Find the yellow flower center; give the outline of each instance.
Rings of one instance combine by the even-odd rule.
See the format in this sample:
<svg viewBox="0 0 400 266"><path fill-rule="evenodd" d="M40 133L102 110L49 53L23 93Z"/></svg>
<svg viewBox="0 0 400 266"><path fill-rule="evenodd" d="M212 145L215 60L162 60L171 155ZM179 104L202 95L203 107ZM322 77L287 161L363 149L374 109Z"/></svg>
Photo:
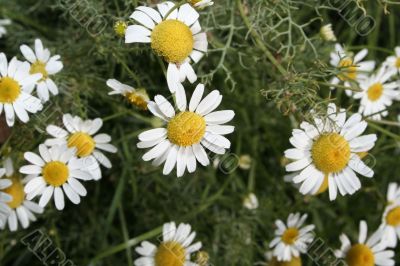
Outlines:
<svg viewBox="0 0 400 266"><path fill-rule="evenodd" d="M179 243L177 242L171 241L169 242L161 243L156 252L154 258L155 262L155 266L182 266L185 264L186 256L186 251L183 246Z"/></svg>
<svg viewBox="0 0 400 266"><path fill-rule="evenodd" d="M325 175L323 183L322 182L321 186L315 195L318 195L324 193L326 190L327 192L327 190L329 186L329 182L328 175Z"/></svg>
<svg viewBox="0 0 400 266"><path fill-rule="evenodd" d="M168 139L173 143L179 146L190 146L194 144L199 143L203 137L205 133L206 125L205 119L201 116L193 112L186 111L180 113L170 120L168 124L167 131Z"/></svg>
<svg viewBox="0 0 400 266"><path fill-rule="evenodd" d="M24 203L25 195L24 188L18 177L10 178L11 182L12 180L12 185L9 187L3 190L3 192L9 194L11 197L12 195L12 201L8 202L7 203L10 208L15 209L22 205L23 201Z"/></svg>
<svg viewBox="0 0 400 266"><path fill-rule="evenodd" d="M285 244L290 245L294 244L294 243L297 239L299 235L299 230L297 228L291 227L284 232L282 236L282 240Z"/></svg>
<svg viewBox="0 0 400 266"><path fill-rule="evenodd" d="M48 163L43 167L42 172L43 177L47 183L55 187L58 187L64 184L67 180L69 176L69 170L68 166L64 163L59 161L53 161Z"/></svg>
<svg viewBox="0 0 400 266"><path fill-rule="evenodd" d="M396 227L400 225L400 207L397 207L388 212L388 213L386 217L386 221L388 225L394 226Z"/></svg>
<svg viewBox="0 0 400 266"><path fill-rule="evenodd" d="M128 26L126 22L122 21L117 21L114 26L114 30L116 34L120 37L124 37L125 35L126 30Z"/></svg>
<svg viewBox="0 0 400 266"><path fill-rule="evenodd" d="M34 62L31 66L30 70L30 74L35 74L39 73L42 74L42 78L41 81L46 80L48 77L48 72L46 70L46 63L42 62L38 60L39 61Z"/></svg>
<svg viewBox="0 0 400 266"><path fill-rule="evenodd" d="M347 165L350 159L351 152L349 143L340 135L336 133L328 133L320 136L314 143L312 147L312 158L316 168L326 174L339 172L344 169Z"/></svg>
<svg viewBox="0 0 400 266"><path fill-rule="evenodd" d="M268 266L301 266L302 264L301 258L299 257L291 257L293 258L289 261L278 261L276 257L273 257L271 261L268 264Z"/></svg>
<svg viewBox="0 0 400 266"><path fill-rule="evenodd" d="M167 62L172 63L181 63L189 56L193 49L194 41L193 35L189 27L182 22L175 20L166 20L157 25L153 30L151 36L151 47L158 55L163 57Z"/></svg>
<svg viewBox="0 0 400 266"><path fill-rule="evenodd" d="M397 68L400 68L400 58L399 56L396 60L395 65Z"/></svg>
<svg viewBox="0 0 400 266"><path fill-rule="evenodd" d="M380 83L375 83L368 88L367 93L368 97L370 101L376 101L382 96L383 92L383 85Z"/></svg>
<svg viewBox="0 0 400 266"><path fill-rule="evenodd" d="M80 157L85 157L92 154L93 150L95 149L95 145L96 145L94 140L89 134L82 132L78 132L71 135L68 140L68 146L69 148L74 147L77 149L77 155Z"/></svg>
<svg viewBox="0 0 400 266"><path fill-rule="evenodd" d="M21 92L21 88L18 82L13 79L9 77L2 77L4 78L0 78L0 103L13 103L19 96Z"/></svg>
<svg viewBox="0 0 400 266"><path fill-rule="evenodd" d="M348 252L346 256L346 261L349 266L374 266L375 260L374 255L371 249L365 245L361 244L357 244L353 246L352 246Z"/></svg>
<svg viewBox="0 0 400 266"><path fill-rule="evenodd" d="M130 92L126 94L125 95L126 99L132 104L143 110L147 110L147 102L149 99L149 98L145 90L144 89L142 90L136 90L136 92Z"/></svg>
<svg viewBox="0 0 400 266"><path fill-rule="evenodd" d="M350 58L343 58L339 63L339 68L343 68L343 73L339 74L338 76L342 81L355 80L357 76L357 66L353 65L353 60Z"/></svg>

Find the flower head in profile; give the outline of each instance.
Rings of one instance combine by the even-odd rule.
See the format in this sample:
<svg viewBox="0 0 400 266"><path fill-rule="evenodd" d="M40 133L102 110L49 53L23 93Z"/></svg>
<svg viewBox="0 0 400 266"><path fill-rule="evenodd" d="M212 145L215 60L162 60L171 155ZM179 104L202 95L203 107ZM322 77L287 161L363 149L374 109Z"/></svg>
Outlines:
<svg viewBox="0 0 400 266"><path fill-rule="evenodd" d="M275 232L275 238L271 242L269 246L273 249L273 257L275 257L277 261L290 261L294 258L299 258L301 253L306 253L308 246L314 239L313 232L315 225L310 225L304 226L304 223L307 218L307 214L301 215L298 213L291 213L288 217L286 225L282 220L276 220L275 224L277 228Z"/></svg>
<svg viewBox="0 0 400 266"><path fill-rule="evenodd" d="M0 38L1 38L8 33L7 32L5 25L6 26L7 26L11 24L11 20L7 19L0 19Z"/></svg>
<svg viewBox="0 0 400 266"><path fill-rule="evenodd" d="M143 110L147 110L147 104L149 100L149 97L145 89L137 89L137 90L130 86L122 83L117 80L113 79L109 79L108 81L107 79L107 86L113 89L109 94L110 95L121 95L126 98L127 101L132 104Z"/></svg>
<svg viewBox="0 0 400 266"><path fill-rule="evenodd" d="M77 116L72 116L69 114L63 114L63 128L55 125L49 125L46 130L48 134L54 138L46 140L45 144L49 146L58 145L65 145L71 148L76 148L76 155L80 158L85 158L87 162L86 168L91 174L95 180L99 180L102 176L100 164L107 168L111 168L112 166L111 161L104 155L103 151L112 153L116 153L117 149L114 145L110 144L112 138L107 134L97 132L102 128L103 122L101 118L97 118L93 120L83 120Z"/></svg>
<svg viewBox="0 0 400 266"><path fill-rule="evenodd" d="M377 73L362 81L360 83L361 92L357 92L352 96L356 99L360 99L359 113L369 117L375 120L380 120L384 117L388 115L387 108L392 105L394 100L398 100L400 96L399 83L396 81L388 82L395 72L386 67L381 67Z"/></svg>
<svg viewBox="0 0 400 266"><path fill-rule="evenodd" d="M292 257L291 260L287 261L280 261L273 255L273 251L269 251L265 253L265 257L267 261L267 266L302 266L302 261L300 256L298 257Z"/></svg>
<svg viewBox="0 0 400 266"><path fill-rule="evenodd" d="M163 174L168 175L176 165L178 178L182 176L186 169L192 174L196 169L197 161L204 166L209 165L209 159L205 149L217 154L224 154L226 150L230 148L231 143L224 135L231 134L234 130L234 126L223 125L232 120L234 116L233 110L215 111L222 101L222 96L218 90L214 90L203 99L204 89L204 84L199 84L193 93L188 106L184 89L181 84L179 91L176 95L177 111L173 106L165 97L158 95L148 103L148 108L153 114L166 122L166 126L149 130L142 133L138 137L140 141L137 145L140 148L152 148L142 156L143 160L148 161L153 160L153 165L158 166L164 163Z"/></svg>
<svg viewBox="0 0 400 266"><path fill-rule="evenodd" d="M151 47L155 53L163 58L169 64L167 72L167 78L168 86L171 92L175 92L179 84L187 79L193 84L197 79L197 76L191 65L191 61L197 63L207 51L208 44L206 33L201 31L201 27L198 20L199 16L198 12L189 4L185 4L176 9L174 2L167 1L157 5L158 10L144 6L137 7L131 16L132 19L139 23L138 25L131 25L127 27L125 38L125 43L150 43Z"/></svg>
<svg viewBox="0 0 400 266"><path fill-rule="evenodd" d="M33 74L40 73L42 76L42 78L36 82L36 90L38 97L44 102L48 102L50 93L56 96L59 92L59 91L57 86L50 77L56 74L62 70L63 66L62 62L60 60L60 56L58 55L51 56L49 49L43 47L43 42L39 39L35 39L35 47L34 52L30 47L26 45L22 45L20 49L26 60L30 61L30 73Z"/></svg>
<svg viewBox="0 0 400 266"><path fill-rule="evenodd" d="M5 161L5 175L1 180L5 181L6 180L10 181L10 185L4 188L0 188L1 192L7 194L13 198L6 203L11 211L10 211L8 215L0 215L0 220L3 220L0 223L0 228L4 229L7 224L10 231L14 231L18 230L18 223L25 229L29 227L30 222L36 221L35 214L39 214L43 213L43 209L36 203L30 200L26 199L26 195L24 191L24 184L29 181L29 177L22 179L18 174L14 172L13 162L9 157Z"/></svg>
<svg viewBox="0 0 400 266"><path fill-rule="evenodd" d="M399 46L395 48L395 54L391 56L387 57L387 58L384 63L384 65L388 67L389 69L394 71L394 74L398 73L399 75L400 73L400 46Z"/></svg>
<svg viewBox="0 0 400 266"><path fill-rule="evenodd" d="M7 124L11 127L14 125L16 116L24 123L29 122L29 117L28 113L35 113L41 110L43 107L39 99L31 95L30 93L36 82L42 78L42 74L30 74L29 70L30 68L29 63L19 61L14 57L9 63L4 53L0 53L0 115L4 109Z"/></svg>
<svg viewBox="0 0 400 266"><path fill-rule="evenodd" d="M194 7L200 9L210 6L212 6L214 3L214 1L210 0L188 0L186 1Z"/></svg>
<svg viewBox="0 0 400 266"><path fill-rule="evenodd" d="M367 239L367 225L365 221L361 221L360 224L358 242L352 244L349 238L344 233L340 237L341 245L340 249L335 251L336 258L344 259L348 266L375 266L373 265L382 266L392 266L396 264L393 259L394 255L393 251L387 249L386 243L381 241L382 234L382 230L380 228L375 232Z"/></svg>
<svg viewBox="0 0 400 266"><path fill-rule="evenodd" d="M346 87L351 88L353 83L354 83L367 78L369 73L373 71L375 67L375 61L362 61L368 55L368 50L364 49L359 52L354 56L349 52L345 51L343 47L339 44L336 44L334 51L330 55L330 64L340 70L340 74L339 74L330 81L333 85L342 84ZM352 94L351 90L346 90L347 95L351 95Z"/></svg>
<svg viewBox="0 0 400 266"><path fill-rule="evenodd" d="M396 183L390 183L388 187L387 196L387 204L382 217L382 222L381 227L383 232L382 239L387 243L388 247L394 248L397 246L398 240L400 237L400 186Z"/></svg>
<svg viewBox="0 0 400 266"><path fill-rule="evenodd" d="M320 34L323 40L327 41L331 41L333 42L337 41L335 34L332 28L332 24L328 24L321 27L320 32Z"/></svg>
<svg viewBox="0 0 400 266"><path fill-rule="evenodd" d="M361 152L366 152L373 148L377 139L376 134L364 135L360 135L366 130L368 123L362 120L361 114L354 114L346 120L346 113L344 109L336 110L335 104L329 104L326 117L315 116L313 123L303 122L300 126L301 129L294 129L290 141L294 147L285 151L285 156L289 159L294 161L286 166L286 170L294 173L292 181L297 184L302 183L299 190L303 194L316 194L323 187L328 185L330 201L336 199L338 189L341 195L353 194L361 188L361 183L356 173L368 177L373 177L374 171L361 160L360 155Z"/></svg>
<svg viewBox="0 0 400 266"><path fill-rule="evenodd" d="M134 261L135 266L164 266L169 265L177 266L198 265L191 261L191 255L195 252L199 251L202 246L201 242L192 243L197 233L191 231L191 226L188 224L180 223L177 228L175 222L172 222L164 224L161 243L157 246L147 241L142 242L140 246L135 249L138 254L142 256Z"/></svg>
<svg viewBox="0 0 400 266"><path fill-rule="evenodd" d="M86 169L87 158L83 159L79 159L75 156L76 148L68 148L64 145L55 145L49 148L42 144L39 147L39 155L32 152L25 152L24 157L31 165L26 165L20 168L21 173L29 175L30 181L25 185L24 190L29 200L41 194L39 205L41 207L45 207L53 196L56 208L60 210L64 209L65 204L64 193L70 201L75 204L80 204L80 197L86 196L87 191L78 179L84 181L94 179Z"/></svg>

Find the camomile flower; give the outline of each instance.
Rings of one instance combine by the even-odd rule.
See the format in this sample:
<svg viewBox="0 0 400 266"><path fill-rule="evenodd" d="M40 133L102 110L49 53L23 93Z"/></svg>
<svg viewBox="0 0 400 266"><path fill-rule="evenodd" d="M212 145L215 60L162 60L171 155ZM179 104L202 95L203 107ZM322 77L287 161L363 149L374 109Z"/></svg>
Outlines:
<svg viewBox="0 0 400 266"><path fill-rule="evenodd" d="M201 242L192 243L197 233L191 231L191 226L188 224L180 223L177 228L174 222L164 224L163 229L163 235L161 243L157 246L147 241L143 241L140 246L135 249L138 254L142 256L134 261L135 266L164 266L168 265L179 266L197 266L199 265L191 261L191 255L202 247Z"/></svg>
<svg viewBox="0 0 400 266"><path fill-rule="evenodd" d="M197 76L191 65L191 60L196 63L200 60L207 51L208 44L206 33L201 32L201 27L198 20L199 16L198 12L189 4L185 4L176 9L174 2L167 1L157 5L158 10L144 6L137 7L130 17L139 23L139 25L132 25L127 27L125 38L125 43L150 43L151 47L156 54L164 58L169 64L167 71L167 80L170 91L174 93L178 88L178 84L188 79L192 84L197 80Z"/></svg>
<svg viewBox="0 0 400 266"><path fill-rule="evenodd" d="M130 86L125 84L123 84L117 80L113 79L109 79L108 81L107 79L107 86L113 89L109 94L110 95L116 95L118 94L123 96L132 104L143 110L147 110L147 104L149 100L149 97L145 89L139 89L137 90Z"/></svg>
<svg viewBox="0 0 400 266"><path fill-rule="evenodd" d="M211 0L188 0L188 3L192 5L193 7L201 9L209 6L211 6L215 3Z"/></svg>
<svg viewBox="0 0 400 266"><path fill-rule="evenodd" d="M400 95L399 87L399 83L395 81L393 82L388 82L388 81L394 73L394 70L390 70L386 67L381 67L376 74L360 82L360 87L362 91L354 93L353 97L356 99L360 99L359 113L369 117L375 120L380 120L384 117L388 115L387 108L393 104L393 100L397 100Z"/></svg>
<svg viewBox="0 0 400 266"><path fill-rule="evenodd" d="M6 180L10 180L11 185L4 189L2 189L2 192L6 193L12 197L12 200L6 203L11 210L7 217L0 217L0 219L5 221L0 223L0 228L4 229L7 223L10 231L17 231L19 222L24 229L29 227L30 222L36 221L35 214L39 214L43 213L43 209L36 203L30 200L26 199L24 189L24 184L28 181L28 177L22 180L14 171L13 163L10 158L7 158L5 162L6 176Z"/></svg>
<svg viewBox="0 0 400 266"><path fill-rule="evenodd" d="M11 24L11 20L7 19L0 19L0 38L7 34L7 32L6 27L3 27L9 25Z"/></svg>
<svg viewBox="0 0 400 266"><path fill-rule="evenodd" d="M38 97L44 102L48 102L50 93L54 95L58 95L59 91L57 86L51 78L52 75L56 74L62 70L63 66L59 55L51 56L50 51L44 48L41 40L36 38L35 43L35 52L29 46L25 45L20 46L20 49L26 60L27 60L31 63L30 68L30 73L33 74L39 73L42 74L42 78L37 82L37 89L36 89Z"/></svg>
<svg viewBox="0 0 400 266"><path fill-rule="evenodd" d="M346 113L344 109L336 110L335 104L329 104L327 112L327 117L321 118L315 115L314 124L306 122L301 123L300 129L294 129L290 141L295 148L289 149L285 151L285 156L294 161L286 166L286 171L296 173L292 180L297 184L302 183L299 190L303 194L316 194L324 186L328 185L330 201L336 199L338 189L341 195L353 194L361 188L361 183L356 173L371 178L374 174L373 170L364 163L360 157L359 152L366 152L373 148L377 139L376 134L365 135L361 136L367 127L367 122L362 120L361 114L354 114L346 120Z"/></svg>
<svg viewBox="0 0 400 266"><path fill-rule="evenodd" d="M387 57L387 58L384 63L389 69L394 71L394 74L399 73L400 75L400 46L399 46L395 48L395 55Z"/></svg>
<svg viewBox="0 0 400 266"><path fill-rule="evenodd" d="M302 262L301 257L292 257L290 261L278 261L277 256L276 258L273 254L273 251L269 251L265 253L265 256L267 260L267 266L301 266L302 264Z"/></svg>
<svg viewBox="0 0 400 266"><path fill-rule="evenodd" d="M4 53L0 53L0 115L4 109L7 125L11 127L15 124L15 116L17 116L22 122L27 123L29 120L28 112L33 113L40 111L43 107L39 99L31 95L30 92L36 82L43 76L40 74L35 74L31 75L29 72L29 63L19 61L14 57L9 63Z"/></svg>
<svg viewBox="0 0 400 266"><path fill-rule="evenodd" d="M124 21L117 21L114 25L114 31L118 37L122 37L121 38L125 37L126 30L128 26L128 24Z"/></svg>
<svg viewBox="0 0 400 266"><path fill-rule="evenodd" d="M343 83L344 86L351 88L351 84L367 78L369 72L373 71L375 67L375 61L361 61L368 55L368 50L364 49L359 52L353 57L350 53L346 52L340 44L336 44L335 49L330 55L330 63L331 65L340 69L341 73L339 74L331 80L331 83L335 85ZM346 90L347 95L351 95L352 94L351 90Z"/></svg>
<svg viewBox="0 0 400 266"><path fill-rule="evenodd" d="M187 106L185 91L182 85L176 99L177 111L167 99L160 95L156 96L154 101L148 102L148 109L156 116L164 120L168 124L164 127L147 130L138 136L140 142L137 144L138 148L152 148L142 156L143 160L148 161L153 160L153 165L158 166L164 163L163 174L168 175L176 165L178 178L182 176L187 168L188 172L193 173L196 169L197 160L201 165L206 166L210 163L208 156L204 148L212 152L220 155L225 153L226 149L230 148L231 143L224 135L232 133L235 127L224 124L232 120L235 114L232 110L214 111L220 104L222 100L222 96L218 90L215 90L210 93L202 100L204 89L204 85L199 83L192 95L189 105Z"/></svg>
<svg viewBox="0 0 400 266"><path fill-rule="evenodd" d="M393 248L397 246L398 238L400 238L400 188L397 183L390 183L388 187L387 196L387 205L383 214L382 219L382 223L381 225L383 233L382 239L386 242L388 246Z"/></svg>
<svg viewBox="0 0 400 266"><path fill-rule="evenodd" d="M76 148L78 158L87 158L87 168L90 172L95 180L99 180L102 176L99 163L108 169L112 167L111 161L103 154L103 151L113 153L117 153L117 148L111 144L110 145L111 137L107 134L101 133L97 134L103 124L102 118L97 118L93 120L83 120L77 116L72 117L70 114L63 114L63 122L64 128L53 125L49 125L46 130L48 134L55 138L46 140L45 144L48 146L57 145L66 145L70 148ZM88 162L92 163L90 166Z"/></svg>
<svg viewBox="0 0 400 266"><path fill-rule="evenodd" d="M91 180L92 176L86 170L88 164L93 164L87 159L79 159L75 156L76 148L68 148L64 145L54 145L50 148L45 147L42 143L39 147L39 155L28 151L24 155L25 159L32 165L27 165L20 168L20 172L24 174L30 175L30 181L24 186L24 191L27 195L27 199L32 199L40 194L39 207L45 207L53 195L56 208L59 210L65 209L64 193L70 201L75 204L80 204L80 197L86 196L87 192L82 184L77 180Z"/></svg>
<svg viewBox="0 0 400 266"><path fill-rule="evenodd" d="M13 200L13 197L7 193L3 191L8 188L12 185L12 181L6 178L2 178L5 176L6 171L4 168L0 168L0 227L4 227L5 222L7 219L11 211L12 211L8 204L10 202Z"/></svg>
<svg viewBox="0 0 400 266"><path fill-rule="evenodd" d="M314 239L313 232L312 232L316 226L312 225L302 226L307 218L307 214L301 215L298 213L291 213L288 217L286 225L282 220L276 220L275 224L277 228L275 231L275 238L271 242L269 246L271 248L273 248L273 256L279 261L290 261L294 258L298 258L301 253L306 253L308 246Z"/></svg>
<svg viewBox="0 0 400 266"><path fill-rule="evenodd" d="M367 239L367 225L365 221L361 221L360 225L358 243L352 244L349 238L344 234L340 235L341 246L340 250L336 250L335 254L337 258L344 259L348 266L372 266L376 265L381 266L391 266L396 264L393 259L394 255L393 251L387 249L386 243L381 241L382 232L380 229L375 232Z"/></svg>
<svg viewBox="0 0 400 266"><path fill-rule="evenodd" d="M333 42L337 41L335 34L332 28L332 24L328 24L321 27L320 32L320 34L323 40L327 41L331 41Z"/></svg>

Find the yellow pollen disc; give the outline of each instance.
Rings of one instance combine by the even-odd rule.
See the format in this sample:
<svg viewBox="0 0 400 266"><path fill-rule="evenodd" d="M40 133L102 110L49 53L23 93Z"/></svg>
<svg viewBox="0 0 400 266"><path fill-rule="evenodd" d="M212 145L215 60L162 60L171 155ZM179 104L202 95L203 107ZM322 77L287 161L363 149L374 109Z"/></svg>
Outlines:
<svg viewBox="0 0 400 266"><path fill-rule="evenodd" d="M122 21L117 21L114 26L114 30L116 34L120 37L124 37L125 35L126 30L128 26L126 22Z"/></svg>
<svg viewBox="0 0 400 266"><path fill-rule="evenodd" d="M375 83L369 87L367 91L368 99L371 101L376 101L382 96L383 92L383 85L380 83Z"/></svg>
<svg viewBox="0 0 400 266"><path fill-rule="evenodd" d="M329 186L328 175L325 175L323 183L322 182L321 186L315 195L318 195L324 193L326 190L327 192L327 190Z"/></svg>
<svg viewBox="0 0 400 266"><path fill-rule="evenodd" d="M42 74L42 78L41 81L46 80L48 77L48 72L46 70L46 63L44 63L40 61L35 61L31 66L30 70L30 74L35 74L39 73Z"/></svg>
<svg viewBox="0 0 400 266"><path fill-rule="evenodd" d="M8 194L13 197L12 201L8 202L7 203L10 208L15 209L22 205L23 201L24 203L25 195L24 188L22 184L19 179L20 178L15 177L10 179L12 181L12 185L9 187L3 190L2 191Z"/></svg>
<svg viewBox="0 0 400 266"><path fill-rule="evenodd" d="M397 207L388 212L387 217L386 215L386 220L387 224L392 226L396 227L400 225L400 207Z"/></svg>
<svg viewBox="0 0 400 266"><path fill-rule="evenodd" d="M353 65L353 60L350 58L344 58L346 59L342 59L339 63L339 68L342 68L343 73L339 74L338 76L342 81L355 80L357 76L357 66Z"/></svg>
<svg viewBox="0 0 400 266"><path fill-rule="evenodd" d="M58 187L64 184L67 180L69 176L69 170L68 166L64 163L59 161L54 161L47 163L43 168L42 173L43 177L48 184L54 186L54 187Z"/></svg>
<svg viewBox="0 0 400 266"><path fill-rule="evenodd" d="M320 136L314 143L312 147L312 158L316 168L326 174L339 172L344 169L347 165L350 159L351 152L349 142L340 135L336 133L328 133Z"/></svg>
<svg viewBox="0 0 400 266"><path fill-rule="evenodd" d="M296 228L291 227L287 229L286 230L282 236L282 240L285 244L290 245L294 244L294 243L297 239L299 235L299 230Z"/></svg>
<svg viewBox="0 0 400 266"><path fill-rule="evenodd" d="M147 110L147 102L149 99L146 92L143 89L142 91L138 90L136 92L132 92L125 94L126 99L132 104L143 110Z"/></svg>
<svg viewBox="0 0 400 266"><path fill-rule="evenodd" d="M0 78L0 103L13 103L19 96L21 92L21 88L18 82L13 79L9 77L2 77L4 78Z"/></svg>
<svg viewBox="0 0 400 266"><path fill-rule="evenodd" d="M89 134L82 132L78 132L71 135L70 136L68 140L68 146L69 148L74 147L77 149L77 155L80 157L85 157L92 154L96 144L94 140Z"/></svg>
<svg viewBox="0 0 400 266"><path fill-rule="evenodd" d="M157 25L153 30L151 36L151 46L154 51L160 56L164 58L167 62L172 63L181 63L189 56L193 49L194 41L193 35L189 27L182 22L175 20L166 20Z"/></svg>
<svg viewBox="0 0 400 266"><path fill-rule="evenodd" d="M397 68L400 68L400 58L399 56L396 60L395 65Z"/></svg>
<svg viewBox="0 0 400 266"><path fill-rule="evenodd" d="M276 257L273 257L271 261L268 264L268 266L301 266L302 264L301 258L299 257L291 257L293 258L289 261L278 261Z"/></svg>
<svg viewBox="0 0 400 266"><path fill-rule="evenodd" d="M352 246L348 252L346 256L346 261L348 265L349 266L374 266L375 260L374 255L371 249L365 245L361 244L357 244L353 246Z"/></svg>
<svg viewBox="0 0 400 266"><path fill-rule="evenodd" d="M179 243L177 242L171 241L169 242L161 243L156 252L154 258L155 262L155 266L183 266L185 262L186 258L186 251L183 246Z"/></svg>
<svg viewBox="0 0 400 266"><path fill-rule="evenodd" d="M169 140L173 143L179 146L190 146L194 144L199 143L203 137L205 133L206 125L205 119L201 116L193 112L186 111L180 113L170 120L167 127L167 135Z"/></svg>

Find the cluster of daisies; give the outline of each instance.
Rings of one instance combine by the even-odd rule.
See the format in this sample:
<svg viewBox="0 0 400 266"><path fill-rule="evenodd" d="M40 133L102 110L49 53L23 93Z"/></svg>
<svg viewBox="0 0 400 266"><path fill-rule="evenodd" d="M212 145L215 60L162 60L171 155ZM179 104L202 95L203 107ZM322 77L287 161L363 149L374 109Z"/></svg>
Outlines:
<svg viewBox="0 0 400 266"><path fill-rule="evenodd" d="M73 204L78 204L87 192L81 181L98 180L102 177L100 164L110 169L111 163L103 152L116 153L117 149L110 143L111 139L110 135L98 133L103 123L102 119L86 120L66 113L62 118L62 126L50 125L46 129L49 136L45 143L38 145L38 152L25 152L24 157L27 164L14 171L14 163L11 158L12 154L5 160L4 167L0 171L0 228L8 227L11 231L17 230L19 224L24 228L28 227L31 221L36 221L35 214L40 214L52 197L58 210L62 210L65 205L64 194ZM14 126L16 118L25 123L29 121L29 113L36 113L42 110L44 105L49 101L51 95L57 95L60 91L51 77L61 71L63 66L59 55L51 56L50 50L43 47L42 40L36 39L33 49L26 45L22 45L20 49L26 61L20 61L15 57L8 61L5 53L0 53L0 113L4 111L8 127ZM36 203L35 198L40 199Z"/></svg>

